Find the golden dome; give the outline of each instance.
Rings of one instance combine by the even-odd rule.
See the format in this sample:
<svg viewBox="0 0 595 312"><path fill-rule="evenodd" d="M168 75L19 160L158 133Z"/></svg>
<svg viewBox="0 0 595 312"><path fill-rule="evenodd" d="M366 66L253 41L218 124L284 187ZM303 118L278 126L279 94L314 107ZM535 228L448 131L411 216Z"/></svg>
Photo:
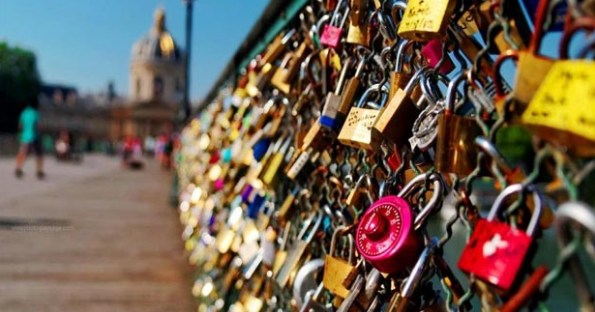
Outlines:
<svg viewBox="0 0 595 312"><path fill-rule="evenodd" d="M163 7L158 7L154 14L154 25L148 34L135 43L133 50L133 60L160 61L166 60L178 62L182 60L182 53L172 37L166 29L165 24L165 13Z"/></svg>

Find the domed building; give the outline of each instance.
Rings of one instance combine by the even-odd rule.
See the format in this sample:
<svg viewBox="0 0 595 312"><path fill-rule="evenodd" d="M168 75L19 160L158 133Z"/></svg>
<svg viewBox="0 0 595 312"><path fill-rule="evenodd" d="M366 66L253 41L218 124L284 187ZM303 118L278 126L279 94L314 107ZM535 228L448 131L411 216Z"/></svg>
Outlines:
<svg viewBox="0 0 595 312"><path fill-rule="evenodd" d="M130 65L129 86L129 105L113 109L113 117L111 137L115 139L123 136L132 135L142 138L150 135L154 136L169 131L177 111L183 99L183 92L185 84L184 72L185 53L175 41L166 28L165 12L161 7L155 11L153 28L133 45Z"/></svg>

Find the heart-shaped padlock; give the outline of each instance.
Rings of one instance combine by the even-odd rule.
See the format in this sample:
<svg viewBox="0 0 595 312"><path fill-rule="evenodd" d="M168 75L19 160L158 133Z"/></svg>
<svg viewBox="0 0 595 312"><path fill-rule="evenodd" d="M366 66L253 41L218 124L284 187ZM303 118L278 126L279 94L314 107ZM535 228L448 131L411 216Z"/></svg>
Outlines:
<svg viewBox="0 0 595 312"><path fill-rule="evenodd" d="M441 183L435 175L421 174L408 183L397 196L385 196L369 207L362 217L356 231L356 246L360 254L382 273L396 273L413 263L423 249L423 238L417 230L437 205L441 192ZM417 215L404 198L418 186L423 185L427 178L434 180L434 189L432 198Z"/></svg>

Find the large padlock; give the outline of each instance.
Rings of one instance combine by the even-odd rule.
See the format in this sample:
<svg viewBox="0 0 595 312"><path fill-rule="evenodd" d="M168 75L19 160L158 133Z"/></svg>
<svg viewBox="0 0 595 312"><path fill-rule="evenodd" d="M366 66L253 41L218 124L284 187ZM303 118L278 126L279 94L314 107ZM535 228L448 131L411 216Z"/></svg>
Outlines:
<svg viewBox="0 0 595 312"><path fill-rule="evenodd" d="M436 170L441 173L453 173L460 176L465 176L471 173L475 168L477 164L477 154L478 150L474 142L475 137L482 133L474 117L465 117L456 115L455 110L455 99L459 83L466 81L466 75L460 75L449 83L447 94L445 112L438 117L438 135L436 145L435 162Z"/></svg>
<svg viewBox="0 0 595 312"><path fill-rule="evenodd" d="M587 232L591 239L588 244L592 244L592 238L595 237L595 216L593 208L582 202L567 202L559 206L554 223L554 228L558 244L561 250L567 248L572 241L572 227L577 227L574 225L579 225L582 230ZM579 255L575 253L568 260L568 268L575 287L576 294L580 302L580 311L595 311L595 296L589 288L589 283L582 264ZM592 253L590 257L595 257ZM593 249L591 245L591 252Z"/></svg>
<svg viewBox="0 0 595 312"><path fill-rule="evenodd" d="M341 143L348 146L374 151L378 149L381 139L378 134L373 132L372 129L380 113L380 108L386 104L388 94L388 90L385 86L381 86L376 84L367 89L362 96L356 107L351 108L344 124L339 134L338 138ZM379 93L381 99L379 104L373 104L377 108L363 108L368 103L368 99L372 93Z"/></svg>
<svg viewBox="0 0 595 312"><path fill-rule="evenodd" d="M397 196L386 196L377 201L370 207L366 211L362 217L356 231L356 246L361 256L371 263L380 271L386 273L396 273L402 271L418 257L421 251L422 235L417 231L432 212L439 206L439 202L442 195L442 183L435 175L425 174L420 174L402 189ZM415 190L425 183L427 178L433 180L433 196L418 214L416 213L404 198L408 196Z"/></svg>
<svg viewBox="0 0 595 312"><path fill-rule="evenodd" d="M298 235L294 243L287 252L287 257L275 278L277 283L281 288L292 284L297 269L304 259L303 257L307 250L310 243L314 238L319 229L319 228L322 223L322 214L317 212L312 215L313 216L305 221L302 229Z"/></svg>
<svg viewBox="0 0 595 312"><path fill-rule="evenodd" d="M476 225L471 236L464 249L459 260L458 265L461 270L495 286L498 291L509 292L522 275L521 270L530 255L530 250L534 243L533 237L539 228L539 222L542 212L542 203L540 194L533 185L526 189L522 184L513 184L504 189L495 200L487 219L480 219ZM526 191L532 192L535 209L525 232L512 227L508 224L497 220L498 214L503 207L504 200L509 196Z"/></svg>
<svg viewBox="0 0 595 312"><path fill-rule="evenodd" d="M420 41L427 41L433 39L441 38L445 36L447 27L456 5L456 1L447 0L433 1L431 2L423 0L412 0L407 3L407 8L400 23L398 31L398 35L406 39Z"/></svg>
<svg viewBox="0 0 595 312"><path fill-rule="evenodd" d="M324 287L332 293L340 298L344 298L348 295L349 291L343 284L343 283L355 268L354 260L354 254L353 237L348 233L349 229L344 226L340 226L334 231L329 252L325 257L323 281ZM349 259L344 259L336 254L337 250L338 240L344 236L347 236L349 243Z"/></svg>

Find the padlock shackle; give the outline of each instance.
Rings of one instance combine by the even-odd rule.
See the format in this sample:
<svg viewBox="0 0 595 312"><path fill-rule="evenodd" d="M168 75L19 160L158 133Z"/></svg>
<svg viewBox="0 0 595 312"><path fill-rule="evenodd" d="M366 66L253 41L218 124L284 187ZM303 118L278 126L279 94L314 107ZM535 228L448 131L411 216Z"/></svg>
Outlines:
<svg viewBox="0 0 595 312"><path fill-rule="evenodd" d="M501 168L506 175L510 174L513 171L512 166L506 159L504 155L499 151L493 143L486 138L482 136L475 137L475 144L497 164L499 168Z"/></svg>
<svg viewBox="0 0 595 312"><path fill-rule="evenodd" d="M437 207L439 202L442 195L442 183L440 179L438 174L432 173L423 173L414 177L410 182L406 184L403 188L397 195L398 197L403 198L407 197L408 195L418 187L424 184L428 179L433 180L433 188L434 186L432 197L416 216L414 222L414 227L416 231L422 226L424 222L433 211Z"/></svg>
<svg viewBox="0 0 595 312"><path fill-rule="evenodd" d="M354 58L352 57L348 57L345 61L341 70L334 93L337 95L341 95L342 90L346 80L347 73L349 69L354 62Z"/></svg>
<svg viewBox="0 0 595 312"><path fill-rule="evenodd" d="M516 62L518 61L519 57L518 51L514 50L506 50L499 55L494 62L493 66L492 75L492 80L493 80L497 98L501 98L505 96L502 79L502 77L500 74L502 65L506 60L510 59Z"/></svg>
<svg viewBox="0 0 595 312"><path fill-rule="evenodd" d="M562 249L568 245L571 241L569 226L571 222L577 223L585 229L595 235L595 215L593 212L593 208L582 202L575 201L573 202L566 202L559 206L556 212L556 217L553 225L555 234L559 247ZM582 306L592 306L593 302L593 295L589 289L589 284L586 279L586 276L579 257L575 255L569 258L568 266L574 283L578 298Z"/></svg>
<svg viewBox="0 0 595 312"><path fill-rule="evenodd" d="M430 262L434 254L437 249L438 243L438 238L433 238L426 246L420 255L411 272L409 276L404 282L404 284L400 292L401 296L409 299L412 298L415 293L422 278L424 272L427 266Z"/></svg>
<svg viewBox="0 0 595 312"><path fill-rule="evenodd" d="M403 39L399 44L397 50L394 72L402 73L403 71L404 64L404 60L406 52L415 42L416 41L410 41L406 39Z"/></svg>
<svg viewBox="0 0 595 312"><path fill-rule="evenodd" d="M457 91L460 83L464 83L467 82L467 78L464 71L462 73L458 75L452 80L451 81L448 86L445 104L445 108L447 112L455 114L455 104Z"/></svg>
<svg viewBox="0 0 595 312"><path fill-rule="evenodd" d="M298 240L302 240L306 242L311 242L318 230L322 222L322 215L319 211L315 211L310 218L304 221L303 227L299 233L297 237ZM310 232L308 233L309 228ZM307 232L308 236L306 237Z"/></svg>
<svg viewBox="0 0 595 312"><path fill-rule="evenodd" d="M507 187L498 195L493 204L488 215L487 220L492 221L496 220L497 216L499 212L502 208L505 199L514 194L519 194L526 191L532 193L533 197L534 205L534 209L529 223L525 232L530 236L533 236L537 230L539 226L539 222L543 213L543 206L540 192L537 189L534 185L530 185L526 186L526 187L519 183L520 184L512 184Z"/></svg>
<svg viewBox="0 0 595 312"><path fill-rule="evenodd" d="M397 24L396 21L399 20L400 23L400 19L398 19L397 18L397 14L398 14L400 10L402 14L403 13L405 12L407 7L407 3L403 1L399 0L394 2L391 8L391 16L393 23Z"/></svg>
<svg viewBox="0 0 595 312"><path fill-rule="evenodd" d="M363 108L365 104L366 106L367 100L372 93L375 93L380 92L381 94L381 100L379 104L380 107L382 107L386 104L388 96L389 91L387 86L386 85L386 84L381 85L377 84L373 84L369 88L365 90L361 97L356 106L358 108Z"/></svg>
<svg viewBox="0 0 595 312"><path fill-rule="evenodd" d="M592 17L580 17L573 22L571 26L565 29L559 45L559 53L560 59L564 60L569 58L570 41L578 31L582 30L588 33L595 31L595 19Z"/></svg>
<svg viewBox="0 0 595 312"><path fill-rule="evenodd" d="M352 264L354 258L355 248L352 236L350 232L355 228L355 225L346 226L342 225L336 228L332 235L330 249L328 255L332 257L335 256L337 242L339 237L347 235L349 242L350 246L349 263Z"/></svg>

